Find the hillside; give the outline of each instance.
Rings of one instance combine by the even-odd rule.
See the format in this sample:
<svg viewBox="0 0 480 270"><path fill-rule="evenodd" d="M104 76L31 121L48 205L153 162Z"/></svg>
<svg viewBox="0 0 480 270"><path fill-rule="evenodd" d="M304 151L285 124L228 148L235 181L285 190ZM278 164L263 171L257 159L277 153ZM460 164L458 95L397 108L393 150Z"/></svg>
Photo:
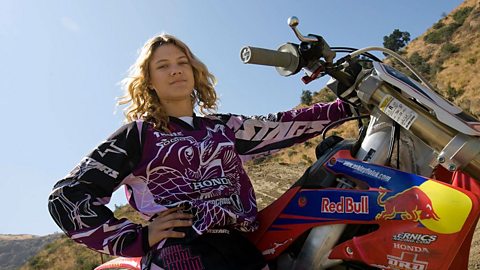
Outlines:
<svg viewBox="0 0 480 270"><path fill-rule="evenodd" d="M34 239L38 237L38 236L26 234L15 235L7 234L0 234L0 241L5 240L19 240Z"/></svg>
<svg viewBox="0 0 480 270"><path fill-rule="evenodd" d="M114 257L103 255L84 246L79 245L69 238L62 234L59 238L46 244L34 257L29 256L30 258L24 265L18 269L23 270L38 270L42 269L47 270L64 270L68 269L77 270L90 270L102 263L102 261L108 261ZM127 217L135 222L142 223L144 222L136 212L130 206L122 206L115 209L114 213L117 218L122 218Z"/></svg>
<svg viewBox="0 0 480 270"><path fill-rule="evenodd" d="M478 0L466 0L449 15L441 19L437 22L421 36L416 38L407 46L403 52L404 56L446 97L458 105L463 109L478 117L480 116L480 78L477 73L480 68L480 5Z"/></svg>
<svg viewBox="0 0 480 270"><path fill-rule="evenodd" d="M27 260L33 256L48 243L50 243L61 236L58 234L54 234L52 235L43 236L25 235L0 235L0 269L5 270L11 270L16 269L27 262Z"/></svg>
<svg viewBox="0 0 480 270"><path fill-rule="evenodd" d="M401 53L427 77L437 90L450 100L480 118L480 78L477 74L480 69L480 4L478 0L467 0L447 16L437 22L422 35L414 39ZM268 157L253 161L247 164L246 169L251 178L257 192L258 207L263 208L288 189L293 182L300 177L311 162L315 159L314 150L320 139L316 138L303 144L295 146ZM43 269L90 269L101 262L101 255L74 243L65 237L61 238L45 246L37 255L33 257L20 269L24 270ZM476 233L472 245L469 269L480 269L480 233ZM355 122L345 124L341 129L334 129L329 133L336 133L348 138L357 136ZM117 209L115 213L117 217L129 217L135 220L140 220L130 207L125 206ZM327 101L333 98L326 90L314 95L314 101Z"/></svg>

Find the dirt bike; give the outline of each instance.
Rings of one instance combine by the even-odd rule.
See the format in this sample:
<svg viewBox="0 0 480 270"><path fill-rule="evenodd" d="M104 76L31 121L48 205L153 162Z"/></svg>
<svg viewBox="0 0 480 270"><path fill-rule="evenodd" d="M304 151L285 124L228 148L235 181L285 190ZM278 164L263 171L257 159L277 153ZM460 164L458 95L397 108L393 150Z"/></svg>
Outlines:
<svg viewBox="0 0 480 270"><path fill-rule="evenodd" d="M355 108L354 116L331 124L325 130L349 120L357 120L360 126L358 140L344 140L336 135L325 138L316 148L317 160L289 190L259 213L260 229L246 235L265 256L271 269L467 269L470 245L480 211L479 204L480 186L474 178L480 176L480 122L440 96L414 68L396 53L385 48L373 47L358 50L344 47L330 47L321 36L301 34L297 27L298 19L291 16L288 23L301 43L287 43L274 50L251 47L242 47L241 56L244 63L274 66L281 75L290 76L304 69L305 75L302 79L306 84L327 74L332 78L327 84L335 94ZM385 64L368 51L379 51L389 55L406 66L418 81ZM139 269L140 258L118 258L95 269ZM347 54L334 62L337 52Z"/></svg>

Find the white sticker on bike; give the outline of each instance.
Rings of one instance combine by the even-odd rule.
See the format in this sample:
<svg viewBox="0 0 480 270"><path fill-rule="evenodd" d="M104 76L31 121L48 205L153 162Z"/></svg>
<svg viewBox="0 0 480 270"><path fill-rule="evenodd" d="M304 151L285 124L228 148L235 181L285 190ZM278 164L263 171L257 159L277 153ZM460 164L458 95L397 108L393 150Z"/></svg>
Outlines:
<svg viewBox="0 0 480 270"><path fill-rule="evenodd" d="M382 100L379 107L383 112L391 118L398 123L404 128L408 130L416 119L418 115L417 113L401 102L390 95L386 95Z"/></svg>

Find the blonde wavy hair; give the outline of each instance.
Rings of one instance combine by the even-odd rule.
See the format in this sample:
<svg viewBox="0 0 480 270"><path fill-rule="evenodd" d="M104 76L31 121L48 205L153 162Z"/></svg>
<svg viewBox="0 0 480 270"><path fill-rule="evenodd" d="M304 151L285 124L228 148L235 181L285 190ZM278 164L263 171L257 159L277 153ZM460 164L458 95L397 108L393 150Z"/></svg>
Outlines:
<svg viewBox="0 0 480 270"><path fill-rule="evenodd" d="M194 90L191 96L193 106L197 105L201 114L206 114L217 110L217 96L214 87L216 83L216 79L214 75L209 72L207 67L191 52L187 45L174 36L166 34L161 34L150 39L146 42L140 52L138 57L135 62L129 69L128 75L121 83L126 94L119 99L118 105L122 105L129 104L124 110L126 121L140 120L144 120L153 124L154 128L165 132L169 132L168 125L169 120L165 110L160 101L154 89L150 88L150 62L155 51L159 47L166 44L172 44L178 47L187 57L193 69L194 81Z"/></svg>

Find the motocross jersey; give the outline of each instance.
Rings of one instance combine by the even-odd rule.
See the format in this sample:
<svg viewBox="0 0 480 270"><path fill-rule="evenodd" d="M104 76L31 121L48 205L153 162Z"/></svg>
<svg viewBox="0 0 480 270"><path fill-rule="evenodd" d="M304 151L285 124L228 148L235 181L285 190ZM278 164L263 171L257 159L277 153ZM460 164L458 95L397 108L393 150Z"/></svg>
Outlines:
<svg viewBox="0 0 480 270"><path fill-rule="evenodd" d="M152 249L160 250L165 240L150 248L148 242L148 227L136 224L127 219L117 219L106 205L115 190L124 184L130 205L148 219L169 208L186 204L194 213L193 230L200 235L211 230L226 228L247 232L255 230L257 209L255 195L251 182L242 165L244 161L302 142L321 133L326 125L349 115L350 111L344 103L339 101L326 104L315 104L307 108L292 110L263 117L251 117L229 114L219 114L202 117L193 116L193 127L174 116L169 118L169 133L154 129L150 123L143 121L133 121L121 127L88 155L63 179L56 184L49 198L49 210L55 221L67 235L76 241L98 251L116 256L132 257L145 255Z"/></svg>

